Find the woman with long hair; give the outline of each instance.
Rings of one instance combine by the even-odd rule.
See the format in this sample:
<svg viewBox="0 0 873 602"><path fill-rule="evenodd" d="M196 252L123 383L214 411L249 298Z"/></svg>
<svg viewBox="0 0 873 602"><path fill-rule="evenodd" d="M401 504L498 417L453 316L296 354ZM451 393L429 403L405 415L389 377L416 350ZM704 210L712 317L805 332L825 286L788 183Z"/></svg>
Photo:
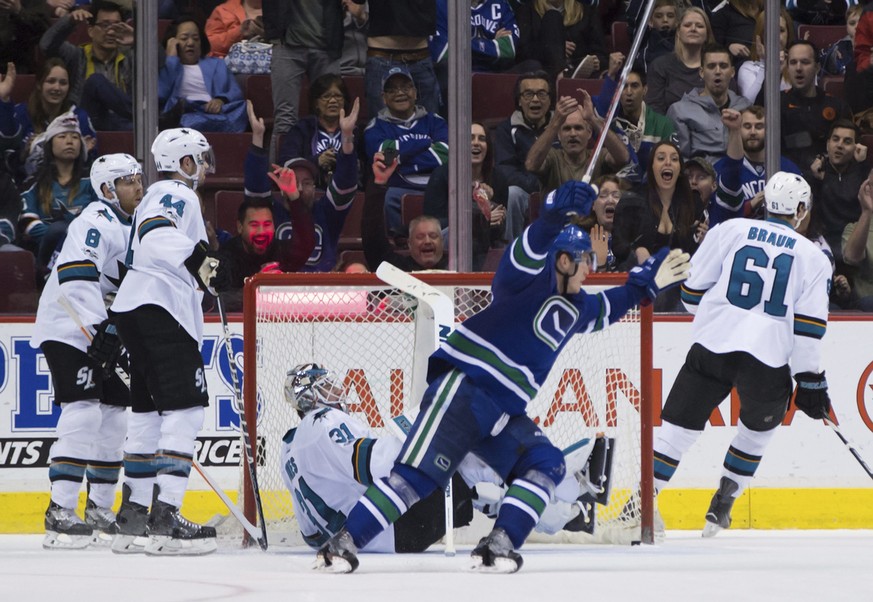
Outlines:
<svg viewBox="0 0 873 602"><path fill-rule="evenodd" d="M765 74L765 48L764 43L765 15L762 11L756 19L754 34L755 42L748 60L742 63L737 73L737 82L740 94L754 104L763 105L762 99L758 98L763 86ZM785 50L795 39L794 23L786 8L780 8L780 59L782 76L780 86L783 91L791 88L787 78L787 68Z"/></svg>
<svg viewBox="0 0 873 602"><path fill-rule="evenodd" d="M665 115L670 105L681 99L686 92L703 85L700 69L702 60L702 51L705 45L714 41L710 23L705 11L696 7L689 7L682 13L676 32L674 52L657 57L650 65L647 75L648 89L645 101L647 105L660 114Z"/></svg>
<svg viewBox="0 0 873 602"><path fill-rule="evenodd" d="M0 83L0 134L15 141L16 146L20 144L19 165L23 166L17 175L20 180L33 175L41 160L41 146L36 143L52 121L62 114L72 110L78 120L89 161L96 158L96 135L87 112L73 104L70 98L70 85L69 74L65 63L60 57L46 59L37 75L35 84L27 102L12 105L11 94L16 78L14 63L8 63L6 76Z"/></svg>
<svg viewBox="0 0 873 602"><path fill-rule="evenodd" d="M520 33L517 62L536 59L553 80L560 74L566 77L587 78L597 78L608 66L608 56L601 22L596 7L586 6L576 0L534 0L519 6L516 10L516 20Z"/></svg>
<svg viewBox="0 0 873 602"><path fill-rule="evenodd" d="M592 249L596 255L598 272L613 272L618 270L618 264L613 249L613 233L615 212L626 186L618 176L610 174L597 177L592 183L597 187L598 193L590 212L579 224L582 229L589 233L591 239Z"/></svg>
<svg viewBox="0 0 873 602"><path fill-rule="evenodd" d="M506 181L499 173L494 171L493 146L490 133L482 123L473 122L471 126L471 164L472 186L471 197L473 220L473 270L478 271L482 266L490 248L501 247L504 240L508 186ZM424 194L424 214L439 219L444 235L447 233L449 192L448 179L448 165L443 165L434 170Z"/></svg>
<svg viewBox="0 0 873 602"><path fill-rule="evenodd" d="M684 170L684 166L678 147L670 141L661 141L653 149L647 171L647 182L641 190L641 195L623 196L616 209L613 232L613 250L620 265L631 267L643 263L658 249L664 246L681 249L694 254L707 230L707 218L702 200L697 192L693 191Z"/></svg>
<svg viewBox="0 0 873 602"><path fill-rule="evenodd" d="M87 204L97 199L88 177L84 177L87 163L85 150L77 118L73 112L67 112L52 121L45 133L43 154L44 158L34 176L32 185L22 194L23 210L19 218L19 228L25 245L36 253L38 267L47 268L52 255L65 238L67 226Z"/></svg>
<svg viewBox="0 0 873 602"><path fill-rule="evenodd" d="M302 157L319 166L319 178L316 184L320 188L326 187L336 167L336 157L341 148L340 111L348 112L351 106L351 98L342 78L335 74L325 74L314 80L309 89L309 106L311 114L301 118L289 132L284 136L278 156L280 165L293 158Z"/></svg>

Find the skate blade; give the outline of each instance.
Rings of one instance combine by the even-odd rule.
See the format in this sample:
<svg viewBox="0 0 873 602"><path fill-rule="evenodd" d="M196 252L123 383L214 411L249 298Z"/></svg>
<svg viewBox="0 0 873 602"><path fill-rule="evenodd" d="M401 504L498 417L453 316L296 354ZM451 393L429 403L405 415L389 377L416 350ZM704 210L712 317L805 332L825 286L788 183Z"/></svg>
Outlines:
<svg viewBox="0 0 873 602"><path fill-rule="evenodd" d="M92 535L71 535L64 533L60 533L52 531L47 531L43 543L43 548L50 550L63 550L84 549L91 545Z"/></svg>
<svg viewBox="0 0 873 602"><path fill-rule="evenodd" d="M346 559L340 556L332 557L329 562L323 555L318 555L312 566L313 570L324 573L345 574L353 572L357 567L357 563L353 564Z"/></svg>
<svg viewBox="0 0 873 602"><path fill-rule="evenodd" d="M715 536L719 532L724 529L717 524L706 521L705 525L702 531L702 538L710 538Z"/></svg>
<svg viewBox="0 0 873 602"><path fill-rule="evenodd" d="M111 544L111 548L114 553L121 554L135 554L144 553L148 538L147 536L141 536L118 534L114 536Z"/></svg>
<svg viewBox="0 0 873 602"><path fill-rule="evenodd" d="M187 540L175 539L169 536L157 536L151 535L145 547L145 554L151 556L198 556L212 553L217 550L217 541L213 538L207 538Z"/></svg>
<svg viewBox="0 0 873 602"><path fill-rule="evenodd" d="M517 562L508 558L495 558L493 564L484 564L482 557L476 556L472 556L472 561L471 570L478 573L490 573L507 574L516 572L521 568L522 564L521 559Z"/></svg>

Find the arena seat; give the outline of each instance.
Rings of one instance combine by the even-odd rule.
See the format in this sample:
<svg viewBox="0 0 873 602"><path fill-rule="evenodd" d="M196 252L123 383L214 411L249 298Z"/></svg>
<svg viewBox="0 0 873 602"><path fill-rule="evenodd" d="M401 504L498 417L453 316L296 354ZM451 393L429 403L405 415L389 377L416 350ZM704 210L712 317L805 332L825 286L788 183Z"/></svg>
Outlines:
<svg viewBox="0 0 873 602"><path fill-rule="evenodd" d="M401 198L401 218L404 226L408 226L413 219L420 216L424 213L424 195L408 193L403 195Z"/></svg>
<svg viewBox="0 0 873 602"><path fill-rule="evenodd" d="M581 101L581 94L577 91L580 88L585 90L593 97L600 93L603 83L603 79L577 79L563 78L558 82L557 89L557 97L570 96Z"/></svg>
<svg viewBox="0 0 873 602"><path fill-rule="evenodd" d="M224 230L235 236L237 233L237 214L239 207L245 198L243 190L218 190L214 196L215 216L213 224L216 228Z"/></svg>
<svg viewBox="0 0 873 602"><path fill-rule="evenodd" d="M490 248L487 252L486 257L481 268L481 272L495 272L499 264L504 253L508 247L503 247L499 248Z"/></svg>
<svg viewBox="0 0 873 602"><path fill-rule="evenodd" d="M624 21L613 21L611 29L610 44L609 48L611 52L621 52L627 55L630 50L632 41L628 29L628 23Z"/></svg>
<svg viewBox="0 0 873 602"><path fill-rule="evenodd" d="M212 146L216 162L216 173L207 176L204 187L214 189L234 189L243 190L244 165L247 152L251 144L251 133L221 133L207 132L203 133Z"/></svg>
<svg viewBox="0 0 873 602"><path fill-rule="evenodd" d="M814 44L818 50L823 50L830 46L847 35L847 31L845 25L817 25L799 24L797 32L797 39L801 40L805 39Z"/></svg>
<svg viewBox="0 0 873 602"><path fill-rule="evenodd" d="M829 76L824 78L822 88L824 92L838 98L844 99L844 78L841 76Z"/></svg>
<svg viewBox="0 0 873 602"><path fill-rule="evenodd" d="M22 103L27 101L36 83L36 76L32 74L18 74L13 85L10 99L13 104Z"/></svg>
<svg viewBox="0 0 873 602"><path fill-rule="evenodd" d="M338 239L338 250L342 252L348 250L362 250L361 223L365 197L364 192L358 191L355 195L351 208L347 216L342 230Z"/></svg>
<svg viewBox="0 0 873 602"><path fill-rule="evenodd" d="M516 109L516 103L514 95L515 85L520 75L512 73L501 74L491 73L472 73L472 120L483 123L488 129L510 117Z"/></svg>
<svg viewBox="0 0 873 602"><path fill-rule="evenodd" d="M36 283L36 271L35 258L31 252L21 249L13 250L10 246L0 252L0 288L3 292L0 296L0 313L34 313L38 307L39 294Z"/></svg>
<svg viewBox="0 0 873 602"><path fill-rule="evenodd" d="M133 131L98 131L97 135L98 149L101 155L115 153L126 153L131 155L135 155L135 140Z"/></svg>

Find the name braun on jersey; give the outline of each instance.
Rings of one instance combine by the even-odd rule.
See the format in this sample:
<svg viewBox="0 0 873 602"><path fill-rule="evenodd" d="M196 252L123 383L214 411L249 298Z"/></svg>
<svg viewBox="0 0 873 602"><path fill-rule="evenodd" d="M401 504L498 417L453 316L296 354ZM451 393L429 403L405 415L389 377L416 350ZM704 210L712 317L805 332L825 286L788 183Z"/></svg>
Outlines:
<svg viewBox="0 0 873 602"><path fill-rule="evenodd" d="M794 237L784 234L780 234L758 227L750 227L747 239L765 243L779 247L784 247L790 249L795 248L796 240Z"/></svg>

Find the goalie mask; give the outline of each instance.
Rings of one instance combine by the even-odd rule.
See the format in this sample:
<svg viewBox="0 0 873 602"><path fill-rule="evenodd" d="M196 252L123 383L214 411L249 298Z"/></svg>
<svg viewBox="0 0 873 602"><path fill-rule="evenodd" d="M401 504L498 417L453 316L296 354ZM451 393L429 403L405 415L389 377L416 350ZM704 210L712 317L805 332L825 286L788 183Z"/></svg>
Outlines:
<svg viewBox="0 0 873 602"><path fill-rule="evenodd" d="M346 412L345 399L345 392L341 384L334 379L329 371L314 363L299 364L287 372L284 390L286 401L293 406L301 417L318 407L329 407Z"/></svg>

